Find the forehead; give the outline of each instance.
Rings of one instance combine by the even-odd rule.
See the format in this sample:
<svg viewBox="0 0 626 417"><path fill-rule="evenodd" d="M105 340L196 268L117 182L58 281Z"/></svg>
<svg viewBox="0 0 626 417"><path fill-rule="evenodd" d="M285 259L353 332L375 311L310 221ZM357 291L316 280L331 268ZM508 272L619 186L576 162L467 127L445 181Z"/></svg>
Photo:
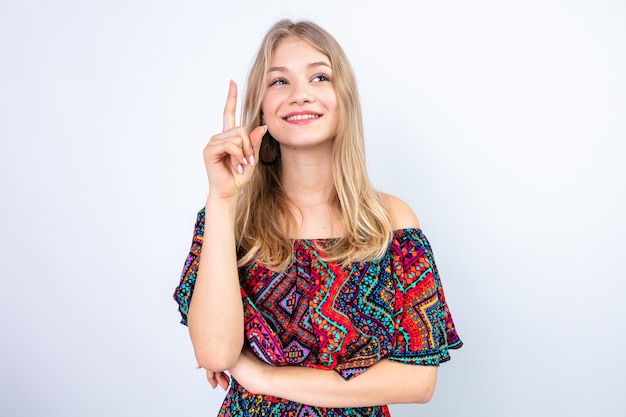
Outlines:
<svg viewBox="0 0 626 417"><path fill-rule="evenodd" d="M299 37L291 36L279 41L274 48L270 65L272 67L283 67L288 68L294 66L323 62L330 66L330 61L327 55L307 41Z"/></svg>

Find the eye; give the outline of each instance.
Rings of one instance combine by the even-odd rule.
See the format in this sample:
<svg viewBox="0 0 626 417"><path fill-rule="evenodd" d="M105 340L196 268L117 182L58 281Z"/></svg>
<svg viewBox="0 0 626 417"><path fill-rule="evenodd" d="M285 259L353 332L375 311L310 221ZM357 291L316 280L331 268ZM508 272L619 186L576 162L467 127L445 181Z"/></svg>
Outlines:
<svg viewBox="0 0 626 417"><path fill-rule="evenodd" d="M278 85L285 85L287 84L287 80L283 78L276 78L271 81L269 85L271 86Z"/></svg>
<svg viewBox="0 0 626 417"><path fill-rule="evenodd" d="M323 74L319 74L315 75L312 79L312 82L316 82L331 81L330 77L328 75L321 73Z"/></svg>

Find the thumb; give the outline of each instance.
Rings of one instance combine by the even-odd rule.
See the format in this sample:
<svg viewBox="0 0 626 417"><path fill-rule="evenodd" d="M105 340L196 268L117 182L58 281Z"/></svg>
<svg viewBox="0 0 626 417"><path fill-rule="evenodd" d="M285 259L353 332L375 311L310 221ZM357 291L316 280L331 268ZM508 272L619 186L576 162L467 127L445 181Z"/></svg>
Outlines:
<svg viewBox="0 0 626 417"><path fill-rule="evenodd" d="M262 140L264 136L267 131L267 125L263 125L257 127L251 131L249 135L250 141L254 151L255 160L259 161L259 153Z"/></svg>

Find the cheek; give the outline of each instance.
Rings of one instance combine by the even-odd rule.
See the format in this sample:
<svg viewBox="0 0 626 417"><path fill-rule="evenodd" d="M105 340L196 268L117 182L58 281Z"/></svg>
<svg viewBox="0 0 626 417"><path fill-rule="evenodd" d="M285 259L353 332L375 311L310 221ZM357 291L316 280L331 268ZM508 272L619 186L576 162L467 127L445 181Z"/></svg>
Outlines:
<svg viewBox="0 0 626 417"><path fill-rule="evenodd" d="M338 107L338 98L336 93L333 89L329 89L324 96L324 101L325 101L328 108L331 109L336 110Z"/></svg>
<svg viewBox="0 0 626 417"><path fill-rule="evenodd" d="M262 108L266 109L269 111L276 108L278 103L279 99L276 95L277 94L266 93L262 100Z"/></svg>
<svg viewBox="0 0 626 417"><path fill-rule="evenodd" d="M339 107L339 106L336 94L332 93L333 94L329 94L326 101L328 109L334 113L336 117L338 117Z"/></svg>

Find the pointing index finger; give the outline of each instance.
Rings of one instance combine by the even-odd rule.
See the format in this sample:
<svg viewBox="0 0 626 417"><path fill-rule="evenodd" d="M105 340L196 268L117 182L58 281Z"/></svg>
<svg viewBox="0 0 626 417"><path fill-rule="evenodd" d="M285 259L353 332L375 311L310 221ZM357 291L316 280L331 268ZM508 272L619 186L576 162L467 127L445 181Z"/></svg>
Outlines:
<svg viewBox="0 0 626 417"><path fill-rule="evenodd" d="M227 100L224 110L223 125L223 130L224 132L235 127L236 119L237 92L237 86L235 82L231 80L230 82Z"/></svg>

